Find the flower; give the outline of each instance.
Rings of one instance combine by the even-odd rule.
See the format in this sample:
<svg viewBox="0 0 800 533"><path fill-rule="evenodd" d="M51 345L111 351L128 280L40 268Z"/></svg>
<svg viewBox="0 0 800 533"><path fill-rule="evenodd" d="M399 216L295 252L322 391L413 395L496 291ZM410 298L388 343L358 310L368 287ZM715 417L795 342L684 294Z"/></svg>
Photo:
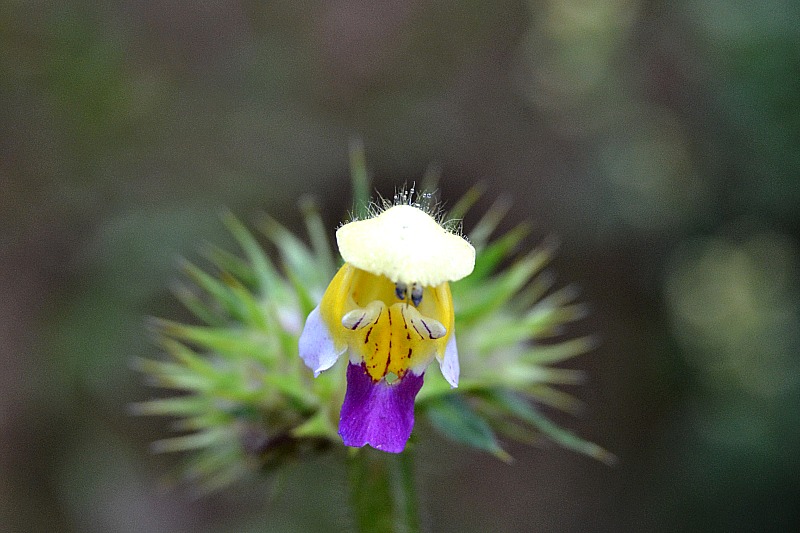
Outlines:
<svg viewBox="0 0 800 533"><path fill-rule="evenodd" d="M399 203L366 220L357 220L343 226L336 233L337 244L345 262L328 286L319 305L309 315L299 341L299 355L316 376L330 368L345 351L349 351L346 394L340 413L339 434L347 446L360 447L368 445L383 451L397 453L404 449L414 425L414 401L423 384L423 374L434 357L439 361L442 373L451 387L458 387L459 365L454 326L455 320L449 282L459 280L473 271L476 251L464 238L445 229L419 204Z"/></svg>
<svg viewBox="0 0 800 533"><path fill-rule="evenodd" d="M256 225L276 253L270 255L254 233L228 212L222 219L242 251L237 254L212 246L205 249L206 269L184 261L185 281L175 286L177 296L194 318L191 324L156 318L150 322L152 335L169 357L135 361L151 384L172 392L131 405L135 414L171 417L178 433L152 443L156 452L183 452L182 478L204 492L218 490L256 469L269 473L292 461L344 449L343 443L380 445L375 433L384 441L383 450L403 448L415 416L452 441L508 459L502 441L539 442L543 436L567 448L605 462L614 462L614 455L550 421L546 409L576 413L583 405L563 388L582 382L582 371L552 366L593 349L594 337L571 337L568 325L586 315L572 285L553 291L554 277L546 268L555 251L550 241L519 255L528 228L523 224L495 236L509 206L499 201L472 223L467 242L454 221L466 215L480 194L472 189L444 215L431 206L432 195L401 191L393 200L359 214L361 220L342 226L336 236L345 266L336 273L338 258L332 251L326 228L313 200L300 201L309 243L267 215ZM375 355L354 341L367 334L357 318L373 313L368 304L376 300L388 310L398 303L406 322L431 329L431 335L415 340L411 360L394 359L369 371L366 361ZM361 156L353 158L355 206L363 210L368 204L368 183ZM347 371L325 371L350 347ZM403 413L391 421L398 430L391 434L380 414ZM395 332L383 327L383 343L394 342ZM300 351L316 376L312 378L299 356ZM437 355L443 368L426 367ZM458 355L454 331L458 329Z"/></svg>

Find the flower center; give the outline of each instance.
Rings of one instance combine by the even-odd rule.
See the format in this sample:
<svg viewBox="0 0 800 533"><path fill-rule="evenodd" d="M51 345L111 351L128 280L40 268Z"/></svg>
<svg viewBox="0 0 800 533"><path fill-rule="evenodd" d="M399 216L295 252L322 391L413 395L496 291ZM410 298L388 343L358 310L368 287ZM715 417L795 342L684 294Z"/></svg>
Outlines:
<svg viewBox="0 0 800 533"><path fill-rule="evenodd" d="M448 332L446 324L451 325L452 305L448 287L423 287L418 284L392 283L388 278L353 268L349 297L344 307L341 319L342 333L351 349L351 362L358 363L363 361L367 372L376 382L391 374L401 379L409 369L424 369L446 339Z"/></svg>

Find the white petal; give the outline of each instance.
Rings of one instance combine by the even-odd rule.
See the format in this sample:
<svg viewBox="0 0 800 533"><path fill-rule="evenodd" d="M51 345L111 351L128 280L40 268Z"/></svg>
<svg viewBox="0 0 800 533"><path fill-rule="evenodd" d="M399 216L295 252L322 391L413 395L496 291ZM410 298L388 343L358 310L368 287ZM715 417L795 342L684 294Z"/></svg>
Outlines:
<svg viewBox="0 0 800 533"><path fill-rule="evenodd" d="M309 315L299 339L299 354L305 363L314 373L315 377L324 371L332 367L345 350L346 346L337 350L327 326L322 319L318 305Z"/></svg>
<svg viewBox="0 0 800 533"><path fill-rule="evenodd" d="M456 388L458 385L460 370L455 334L453 331L448 340L443 358L439 359L441 371L443 375L452 388Z"/></svg>

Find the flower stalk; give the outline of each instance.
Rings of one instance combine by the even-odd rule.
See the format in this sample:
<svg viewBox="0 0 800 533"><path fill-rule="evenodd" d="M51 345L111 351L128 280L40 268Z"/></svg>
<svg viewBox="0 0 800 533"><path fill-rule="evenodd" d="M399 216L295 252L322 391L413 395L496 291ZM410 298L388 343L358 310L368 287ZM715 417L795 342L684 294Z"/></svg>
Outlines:
<svg viewBox="0 0 800 533"><path fill-rule="evenodd" d="M356 529L359 533L417 533L421 532L414 472L414 452L407 448L402 454L388 454L366 447L349 453L347 462L351 503Z"/></svg>

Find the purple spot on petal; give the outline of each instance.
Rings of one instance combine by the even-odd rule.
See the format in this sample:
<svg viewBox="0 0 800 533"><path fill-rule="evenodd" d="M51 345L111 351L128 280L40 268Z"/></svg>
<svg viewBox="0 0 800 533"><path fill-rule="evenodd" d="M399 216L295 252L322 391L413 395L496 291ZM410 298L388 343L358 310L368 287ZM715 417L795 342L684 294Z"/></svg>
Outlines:
<svg viewBox="0 0 800 533"><path fill-rule="evenodd" d="M404 377L389 385L384 379L374 383L364 366L350 363L347 372L347 390L340 417L339 433L346 446L361 447L368 444L374 448L391 453L398 453L403 450L411 434L414 423L414 400L423 383L423 376L407 372Z"/></svg>

